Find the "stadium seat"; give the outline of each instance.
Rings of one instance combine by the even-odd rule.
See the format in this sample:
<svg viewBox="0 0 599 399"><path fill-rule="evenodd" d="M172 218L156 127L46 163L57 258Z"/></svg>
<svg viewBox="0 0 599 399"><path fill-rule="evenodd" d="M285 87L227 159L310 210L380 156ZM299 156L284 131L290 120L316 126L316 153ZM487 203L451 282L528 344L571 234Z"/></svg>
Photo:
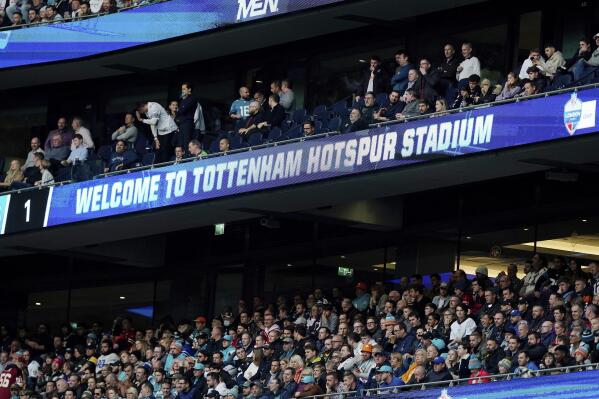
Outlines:
<svg viewBox="0 0 599 399"><path fill-rule="evenodd" d="M144 154L142 158L142 165L145 166L152 166L155 160L155 153L151 152Z"/></svg>
<svg viewBox="0 0 599 399"><path fill-rule="evenodd" d="M295 123L291 120L286 120L282 122L281 128L283 133L286 133L289 129L295 125Z"/></svg>
<svg viewBox="0 0 599 399"><path fill-rule="evenodd" d="M384 104L387 102L388 96L386 93L379 93L376 97L376 103L380 105Z"/></svg>
<svg viewBox="0 0 599 399"><path fill-rule="evenodd" d="M307 112L305 109L299 109L294 111L291 118L293 122L297 124L301 124L306 120Z"/></svg>
<svg viewBox="0 0 599 399"><path fill-rule="evenodd" d="M315 123L315 134L319 134L323 133L323 122L319 120L316 120Z"/></svg>
<svg viewBox="0 0 599 399"><path fill-rule="evenodd" d="M106 163L109 163L112 150L111 146L109 145L102 145L97 151L97 155L99 159L100 159Z"/></svg>
<svg viewBox="0 0 599 399"><path fill-rule="evenodd" d="M145 136L142 131L139 131L133 146L134 147L134 151L141 156L147 152L149 145L148 147L148 142Z"/></svg>
<svg viewBox="0 0 599 399"><path fill-rule="evenodd" d="M337 103L333 105L332 110L331 110L333 115L336 116L341 117L342 120L348 119L349 115L349 111L347 107L347 104L345 100L342 101Z"/></svg>
<svg viewBox="0 0 599 399"><path fill-rule="evenodd" d="M323 104L315 108L313 115L313 119L321 121L325 126L328 122L330 118L330 113Z"/></svg>
<svg viewBox="0 0 599 399"><path fill-rule="evenodd" d="M341 124L342 122L341 117L336 117L332 119L331 119L328 124L327 127L327 131L330 132L335 132L340 130Z"/></svg>
<svg viewBox="0 0 599 399"><path fill-rule="evenodd" d="M245 144L243 139L240 135L235 133L236 134L232 134L229 136L230 144L230 148L233 149L239 149L245 147ZM215 151L218 152L218 151L219 150Z"/></svg>
<svg viewBox="0 0 599 399"><path fill-rule="evenodd" d="M270 130L268 136L268 142L274 142L278 140L282 137L282 132L280 128L276 127Z"/></svg>
<svg viewBox="0 0 599 399"><path fill-rule="evenodd" d="M248 141L249 146L252 147L260 145L263 143L262 134L259 132L255 133L254 133L249 136Z"/></svg>
<svg viewBox="0 0 599 399"><path fill-rule="evenodd" d="M294 125L290 130L286 132L286 135L287 139L293 139L301 137L302 133L302 130L303 126L299 125Z"/></svg>

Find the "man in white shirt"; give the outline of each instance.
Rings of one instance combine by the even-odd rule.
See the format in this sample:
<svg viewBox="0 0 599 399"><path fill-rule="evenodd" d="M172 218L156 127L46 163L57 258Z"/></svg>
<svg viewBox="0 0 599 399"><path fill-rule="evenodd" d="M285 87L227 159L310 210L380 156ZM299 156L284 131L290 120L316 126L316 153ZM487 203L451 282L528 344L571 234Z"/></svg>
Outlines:
<svg viewBox="0 0 599 399"><path fill-rule="evenodd" d="M472 44L468 42L463 43L461 49L464 60L460 64L457 69L457 78L459 87L464 87L468 82L468 78L472 75L476 74L476 75L480 76L480 63L477 57L472 56Z"/></svg>
<svg viewBox="0 0 599 399"><path fill-rule="evenodd" d="M29 167L31 167L35 165L35 161L34 154L39 152L40 153L44 154L44 152L41 148L40 145L40 141L38 137L32 137L30 145L32 150L28 152L27 156L26 161L22 167L21 168L22 172L23 171Z"/></svg>
<svg viewBox="0 0 599 399"><path fill-rule="evenodd" d="M138 104L136 113L138 120L146 124L150 125L154 138L154 142L157 152L156 163L168 162L172 153L172 144L173 134L179 129L173 119L160 104L153 102L143 102ZM142 118L141 114L145 114L147 118Z"/></svg>
<svg viewBox="0 0 599 399"><path fill-rule="evenodd" d="M79 117L74 117L72 121L72 125L71 126L75 134L80 134L83 138L83 144L82 142L83 147L89 149L93 149L95 146L90 132L87 128L82 125L82 119ZM71 151L75 150L75 145L71 142Z"/></svg>
<svg viewBox="0 0 599 399"><path fill-rule="evenodd" d="M540 55L540 50L536 48L531 49L528 57L523 61L521 69L519 75L520 80L528 79L527 69L536 65L543 73L543 68L542 66L545 62L544 58Z"/></svg>

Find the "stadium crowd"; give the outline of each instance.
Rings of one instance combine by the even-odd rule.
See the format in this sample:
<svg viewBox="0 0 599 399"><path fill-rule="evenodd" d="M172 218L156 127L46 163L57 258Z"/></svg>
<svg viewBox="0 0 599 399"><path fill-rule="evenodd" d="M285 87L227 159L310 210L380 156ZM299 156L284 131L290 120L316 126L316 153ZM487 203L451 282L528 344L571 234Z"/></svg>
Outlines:
<svg viewBox="0 0 599 399"><path fill-rule="evenodd" d="M539 370L573 366L582 371L599 360L599 264L591 261L588 274L575 260L566 261L557 257L549 261L537 253L524 267L525 277L518 279L516 264L491 279L486 267L480 266L471 280L462 270L454 271L449 281L441 281L439 275L430 275L430 287L425 288L420 275L402 278L394 287L358 282L348 297L338 287L327 293L318 288L306 295L278 296L271 304L256 296L251 305L242 300L210 319L201 315L192 320L163 319L159 325L143 329L135 328L127 318L117 318L109 330L93 320L63 325L53 332L43 323L34 332L21 328L14 334L0 326L0 398L85 399L196 399L204 397L256 399L304 397L327 393L336 398L359 396L367 389L393 387L400 389L420 389L409 385L469 378L468 384L484 383L503 378L530 378ZM493 377L510 372L510 377Z"/></svg>
<svg viewBox="0 0 599 399"><path fill-rule="evenodd" d="M297 107L291 81L287 79L270 83L268 95L257 89L253 94L248 87L239 87L239 97L232 102L226 120L205 120L205 113L191 83L182 82L180 98L163 105L150 101L141 102L123 116L122 125L95 140L105 145L98 146L81 117L72 118L70 125L65 117L58 118L56 129L49 132L43 145L39 137L34 137L24 163L14 159L0 186L0 190L18 189L68 180L85 180L100 174L166 162L180 162L186 159L198 159L213 153L224 155L229 151L276 141L312 136L327 132L354 132L366 129L372 124L440 116L452 109L529 96L565 87L578 86L599 81L599 33L592 38L597 48L592 49L591 40L583 38L579 40L579 50L567 60L553 44L544 45L543 55L539 49L532 49L517 71L509 72L504 82L492 82L488 79L481 79L481 65L470 42L461 44L461 58L451 43L443 47L445 61L434 67L428 58L423 57L414 65L409 54L402 50L396 52L394 66L386 69L378 56L373 56L351 99L351 104L345 99L328 108L324 105L316 106L311 114ZM210 123L216 136L208 146L204 147L206 130Z"/></svg>
<svg viewBox="0 0 599 399"><path fill-rule="evenodd" d="M43 0L0 0L0 27L4 27L21 28L43 23L50 23L63 22L71 20L78 20L96 15L116 12L121 9L145 5L154 2L154 0Z"/></svg>

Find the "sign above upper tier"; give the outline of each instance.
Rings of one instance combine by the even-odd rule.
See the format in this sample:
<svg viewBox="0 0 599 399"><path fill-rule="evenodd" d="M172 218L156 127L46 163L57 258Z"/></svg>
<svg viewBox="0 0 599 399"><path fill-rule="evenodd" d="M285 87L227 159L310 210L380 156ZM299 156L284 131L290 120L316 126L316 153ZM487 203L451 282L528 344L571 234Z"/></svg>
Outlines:
<svg viewBox="0 0 599 399"><path fill-rule="evenodd" d="M133 47L191 34L203 32L226 26L309 9L316 7L346 1L342 0L171 0L165 2L143 6L117 13L76 21L57 23L26 28L0 31L0 68L6 68L75 59Z"/></svg>
<svg viewBox="0 0 599 399"><path fill-rule="evenodd" d="M349 134L339 134L249 151L208 158L89 181L17 194L0 196L0 234L66 224L202 201L213 200L224 197L360 174L445 159L555 140L571 140L573 136L585 135L596 132L598 88L575 93L571 93L422 119L405 123L397 123Z"/></svg>

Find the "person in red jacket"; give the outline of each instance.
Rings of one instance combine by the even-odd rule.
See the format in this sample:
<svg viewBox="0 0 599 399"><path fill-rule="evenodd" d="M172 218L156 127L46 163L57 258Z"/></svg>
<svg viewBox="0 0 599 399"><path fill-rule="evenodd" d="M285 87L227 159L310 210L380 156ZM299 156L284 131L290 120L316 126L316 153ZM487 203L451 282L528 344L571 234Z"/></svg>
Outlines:
<svg viewBox="0 0 599 399"><path fill-rule="evenodd" d="M471 356L469 362L469 368L471 372L470 378L477 378L475 379L468 380L468 384L475 384L486 383L490 382L490 378L482 378L484 377L488 377L491 375L483 369L480 361L476 356Z"/></svg>
<svg viewBox="0 0 599 399"><path fill-rule="evenodd" d="M115 320L114 332L113 337L113 343L114 349L124 350L128 350L134 345L135 341L135 330L132 325L130 320L127 318L123 318L120 324L120 330L119 332L118 320Z"/></svg>

